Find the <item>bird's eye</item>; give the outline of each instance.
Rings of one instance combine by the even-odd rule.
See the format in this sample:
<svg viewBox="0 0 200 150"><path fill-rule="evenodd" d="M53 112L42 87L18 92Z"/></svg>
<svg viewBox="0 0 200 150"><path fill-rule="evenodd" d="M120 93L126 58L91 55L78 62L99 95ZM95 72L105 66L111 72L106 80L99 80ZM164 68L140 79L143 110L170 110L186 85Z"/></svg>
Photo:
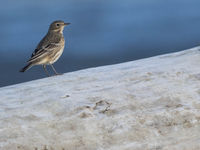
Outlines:
<svg viewBox="0 0 200 150"><path fill-rule="evenodd" d="M60 24L56 24L56 26L60 26Z"/></svg>

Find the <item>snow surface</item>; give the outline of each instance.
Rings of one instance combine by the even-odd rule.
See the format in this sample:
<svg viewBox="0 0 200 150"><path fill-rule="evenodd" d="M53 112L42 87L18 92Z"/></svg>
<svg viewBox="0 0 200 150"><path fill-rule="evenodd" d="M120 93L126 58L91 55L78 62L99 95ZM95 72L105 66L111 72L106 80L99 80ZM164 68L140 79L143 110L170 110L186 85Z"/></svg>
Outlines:
<svg viewBox="0 0 200 150"><path fill-rule="evenodd" d="M56 76L11 86L0 88L0 149L4 150L104 150L193 150L200 149L200 50L200 46L189 50L120 64L89 69L79 71L65 74L61 76Z"/></svg>

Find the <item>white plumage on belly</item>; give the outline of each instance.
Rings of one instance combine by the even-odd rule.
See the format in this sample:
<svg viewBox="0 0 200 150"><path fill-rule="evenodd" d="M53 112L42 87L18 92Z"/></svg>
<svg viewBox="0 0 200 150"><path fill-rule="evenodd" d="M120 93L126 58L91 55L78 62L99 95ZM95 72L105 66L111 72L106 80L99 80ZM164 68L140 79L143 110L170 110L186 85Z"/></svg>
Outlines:
<svg viewBox="0 0 200 150"><path fill-rule="evenodd" d="M57 61L62 54L64 49L64 46L61 48L62 49L57 52L52 60L53 61L48 62L51 64L52 64Z"/></svg>

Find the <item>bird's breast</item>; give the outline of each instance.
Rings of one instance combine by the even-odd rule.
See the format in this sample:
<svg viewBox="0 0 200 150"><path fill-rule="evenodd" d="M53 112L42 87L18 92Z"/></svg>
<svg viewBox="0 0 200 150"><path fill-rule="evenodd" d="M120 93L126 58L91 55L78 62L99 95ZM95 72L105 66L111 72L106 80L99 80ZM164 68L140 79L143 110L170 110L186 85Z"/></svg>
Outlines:
<svg viewBox="0 0 200 150"><path fill-rule="evenodd" d="M62 55L64 48L64 44L60 49L56 50L50 57L52 57L48 60L52 60L48 63L52 64L56 62L60 57Z"/></svg>

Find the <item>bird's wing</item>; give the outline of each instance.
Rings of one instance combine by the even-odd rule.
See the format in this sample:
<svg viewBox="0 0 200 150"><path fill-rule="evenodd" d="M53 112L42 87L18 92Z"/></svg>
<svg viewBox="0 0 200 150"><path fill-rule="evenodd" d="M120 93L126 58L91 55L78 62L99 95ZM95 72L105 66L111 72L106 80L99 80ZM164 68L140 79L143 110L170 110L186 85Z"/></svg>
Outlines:
<svg viewBox="0 0 200 150"><path fill-rule="evenodd" d="M40 58L48 53L49 53L55 49L61 46L61 44L59 43L51 43L47 45L42 47L39 49L35 49L34 53L33 51L31 58L27 61L30 62L31 62L37 59L38 58Z"/></svg>

